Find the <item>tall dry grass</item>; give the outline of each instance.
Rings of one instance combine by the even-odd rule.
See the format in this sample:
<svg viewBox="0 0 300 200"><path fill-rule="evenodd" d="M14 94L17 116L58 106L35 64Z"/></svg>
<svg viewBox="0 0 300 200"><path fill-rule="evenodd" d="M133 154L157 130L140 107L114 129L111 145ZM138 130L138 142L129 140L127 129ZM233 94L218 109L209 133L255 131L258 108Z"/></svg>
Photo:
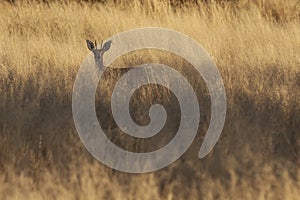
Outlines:
<svg viewBox="0 0 300 200"><path fill-rule="evenodd" d="M75 199L200 199L296 199L300 196L299 153L300 145L299 124L300 104L299 100L300 70L300 47L299 4L296 0L284 1L240 1L236 3L212 1L208 3L189 4L177 7L166 1L122 1L117 4L111 2L97 3L64 1L44 3L17 1L13 4L1 2L0 7L0 121L0 199L7 199ZM197 76L189 78L203 104L199 106L204 113L196 140L182 158L170 166L157 172L139 175L124 174L107 168L96 161L88 154L79 140L72 120L71 103L72 88L79 66L88 53L84 39L103 39L125 30L146 26L152 26L170 28L184 33L198 41L212 56L222 75L227 93L228 107L226 122L221 138L214 150L208 157L202 160L197 160L197 153L208 125L209 105L201 78ZM121 67L153 60L157 60L170 65L189 76L193 73L186 62L160 52L144 51L123 58L115 65ZM99 110L107 112L98 116L109 134L118 134L107 108L109 101L100 103ZM103 82L109 95L115 80L106 79ZM144 94L136 97L142 99L148 94L146 89ZM170 125L170 130L176 129L176 123Z"/></svg>

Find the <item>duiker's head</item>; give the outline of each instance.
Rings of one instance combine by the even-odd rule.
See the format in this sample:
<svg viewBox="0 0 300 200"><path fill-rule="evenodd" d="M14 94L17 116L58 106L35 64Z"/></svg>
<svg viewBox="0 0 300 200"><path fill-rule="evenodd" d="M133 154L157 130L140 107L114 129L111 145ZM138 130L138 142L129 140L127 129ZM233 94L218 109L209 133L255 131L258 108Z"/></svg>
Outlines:
<svg viewBox="0 0 300 200"><path fill-rule="evenodd" d="M112 41L107 41L103 46L101 42L101 47L99 48L97 48L97 44L95 40L95 43L91 42L90 40L86 40L87 45L88 49L94 53L95 60L99 65L99 61L102 65L103 58L103 54L108 50L109 50Z"/></svg>

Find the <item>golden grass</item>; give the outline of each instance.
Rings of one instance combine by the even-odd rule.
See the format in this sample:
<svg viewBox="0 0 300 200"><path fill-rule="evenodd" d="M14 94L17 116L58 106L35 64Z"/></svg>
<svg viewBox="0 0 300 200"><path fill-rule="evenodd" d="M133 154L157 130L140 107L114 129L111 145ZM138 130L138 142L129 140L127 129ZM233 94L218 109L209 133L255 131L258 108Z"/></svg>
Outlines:
<svg viewBox="0 0 300 200"><path fill-rule="evenodd" d="M39 199L43 198L84 199L178 199L295 199L299 196L300 180L299 155L300 145L299 126L300 100L299 96L300 74L300 6L297 0L241 1L234 3L189 4L184 7L173 7L166 1L146 1L142 3L136 0L126 5L125 0L118 4L109 3L103 4L98 3L52 2L48 4L18 2L14 5L0 2L0 122L0 199ZM197 160L197 154L208 123L206 116L199 130L197 140L181 159L169 167L154 173L138 175L123 174L109 169L95 161L86 151L79 140L72 121L71 104L72 89L77 71L88 52L85 42L87 38L100 40L122 31L145 26L152 26L169 28L182 32L198 41L212 56L218 67L224 80L228 101L228 110L225 127L220 140L211 155L202 160ZM130 55L117 65L127 65L155 59L171 65L175 63L181 66L173 66L183 73L189 74L185 61L175 61L172 56L150 51L143 51L134 56ZM194 87L203 84L198 76L190 79ZM204 98L201 87L196 90L199 98ZM208 116L207 101L202 108ZM111 80L105 80L106 86L111 89ZM106 128L109 133L114 133L115 129ZM111 127L111 121L106 121L106 126ZM106 118L100 114L100 119Z"/></svg>

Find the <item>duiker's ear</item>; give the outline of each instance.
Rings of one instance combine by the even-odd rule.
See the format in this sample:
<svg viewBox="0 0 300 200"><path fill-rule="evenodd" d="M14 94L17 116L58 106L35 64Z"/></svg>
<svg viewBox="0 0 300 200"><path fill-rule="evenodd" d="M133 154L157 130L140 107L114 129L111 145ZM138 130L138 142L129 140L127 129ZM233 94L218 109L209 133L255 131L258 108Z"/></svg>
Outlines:
<svg viewBox="0 0 300 200"><path fill-rule="evenodd" d="M89 40L86 40L87 46L90 51L93 51L94 47L95 49L94 43Z"/></svg>
<svg viewBox="0 0 300 200"><path fill-rule="evenodd" d="M104 44L103 49L105 51L109 50L109 49L111 45L112 41L110 41L112 40L108 41Z"/></svg>

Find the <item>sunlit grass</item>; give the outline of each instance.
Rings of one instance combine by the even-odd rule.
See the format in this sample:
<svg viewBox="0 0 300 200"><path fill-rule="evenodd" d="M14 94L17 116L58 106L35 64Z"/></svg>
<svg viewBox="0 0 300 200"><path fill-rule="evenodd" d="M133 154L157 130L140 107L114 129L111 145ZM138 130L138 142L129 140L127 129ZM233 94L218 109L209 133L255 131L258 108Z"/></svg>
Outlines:
<svg viewBox="0 0 300 200"><path fill-rule="evenodd" d="M179 7L165 1L135 1L129 2L96 4L70 2L26 3L18 0L16 4L0 3L0 135L0 198L29 199L51 198L130 199L189 199L192 195L196 199L296 199L299 195L299 151L300 147L299 126L300 100L299 96L300 74L300 21L299 4L296 0L284 1L239 1L239 3L201 3ZM197 143L186 154L183 158L167 168L156 173L136 175L118 173L101 165L88 154L80 142L72 121L71 104L72 89L76 74L82 62L89 52L85 43L86 38L102 40L122 31L147 26L170 28L181 32L191 37L201 44L211 55L219 69L224 81L228 102L228 112L224 129L221 139L210 156L202 161L196 160L200 142L207 127L207 120L200 129ZM185 61L157 51L140 51L122 58L113 66L122 68L149 61L159 61L172 66L183 73L191 74ZM106 88L109 96L112 88L110 79L106 79L101 87ZM198 76L189 78L193 86L203 84ZM141 91L140 99L147 99L147 91ZM205 93L199 87L199 99ZM109 132L114 134L117 130L108 128ZM106 126L111 127L107 118Z"/></svg>

